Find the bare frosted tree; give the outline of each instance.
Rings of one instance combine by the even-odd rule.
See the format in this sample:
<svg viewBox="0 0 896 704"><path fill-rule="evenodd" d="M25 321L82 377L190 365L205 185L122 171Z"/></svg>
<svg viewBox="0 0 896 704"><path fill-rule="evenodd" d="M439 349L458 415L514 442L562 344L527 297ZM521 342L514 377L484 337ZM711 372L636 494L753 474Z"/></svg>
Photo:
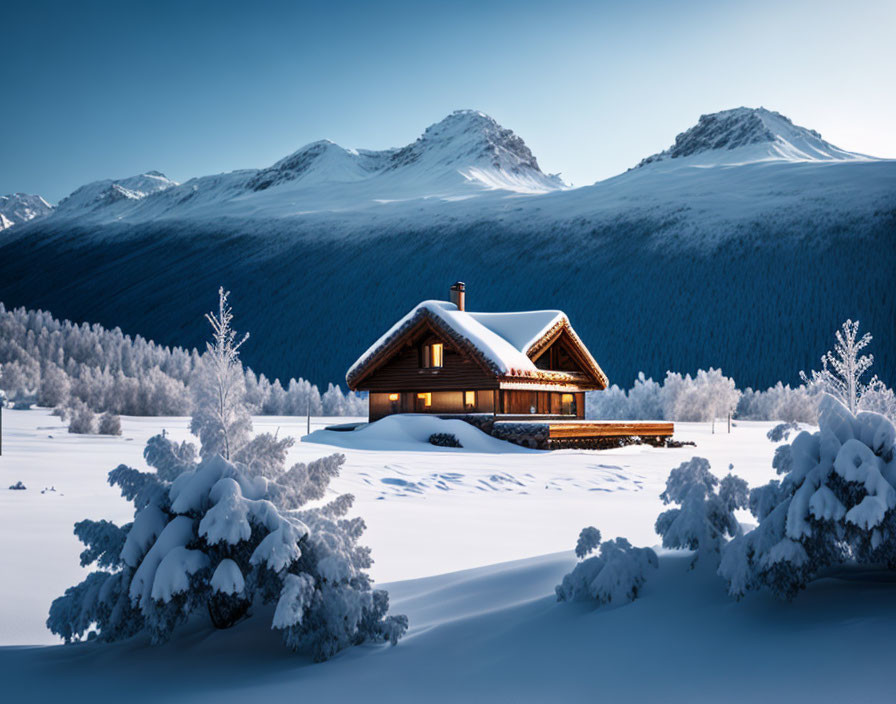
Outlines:
<svg viewBox="0 0 896 704"><path fill-rule="evenodd" d="M203 357L195 380L191 385L194 405L190 431L200 438L202 456L220 454L227 460L248 441L252 426L246 402L245 376L239 357L239 349L249 337L248 333L238 340L236 331L232 327L233 314L228 302L229 293L221 287L219 291L219 307L217 313L207 313L206 318L212 326L212 341L207 343L207 350Z"/></svg>
<svg viewBox="0 0 896 704"><path fill-rule="evenodd" d="M809 376L804 372L799 373L805 385L817 387L833 396L843 403L852 414L856 414L863 395L880 389L884 385L875 374L867 384L862 382L862 376L870 369L874 360L873 355L859 354L872 340L872 335L867 332L858 338L859 321L847 320L836 333L836 344L834 350L824 354L821 359L822 371L812 371Z"/></svg>

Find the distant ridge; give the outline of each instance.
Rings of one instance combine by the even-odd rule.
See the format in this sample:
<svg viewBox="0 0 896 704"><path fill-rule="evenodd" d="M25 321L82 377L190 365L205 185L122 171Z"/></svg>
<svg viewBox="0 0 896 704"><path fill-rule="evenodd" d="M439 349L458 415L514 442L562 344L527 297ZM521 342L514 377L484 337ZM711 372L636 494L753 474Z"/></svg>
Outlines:
<svg viewBox="0 0 896 704"><path fill-rule="evenodd" d="M667 371L720 367L743 387L798 381L798 370L814 368L839 324L850 317L875 334L876 368L896 370L896 339L887 333L896 317L896 234L896 161L851 154L768 109L740 108L704 116L667 150L621 174L589 186L567 189L558 178L543 173L522 138L476 110L452 113L405 147L378 151L352 150L325 141L312 143L269 167L201 177L178 185L158 172L90 184L77 190L52 213L0 231L0 302L52 311L57 317L94 321L167 344L201 346L201 329L194 324L211 305L219 284L232 290L237 312L253 335L245 350L246 363L271 377L305 376L320 384L343 376L350 363L400 316L422 300L443 298L451 281L468 283L470 305L479 310L563 309L612 382L628 386L639 371L661 378Z"/></svg>

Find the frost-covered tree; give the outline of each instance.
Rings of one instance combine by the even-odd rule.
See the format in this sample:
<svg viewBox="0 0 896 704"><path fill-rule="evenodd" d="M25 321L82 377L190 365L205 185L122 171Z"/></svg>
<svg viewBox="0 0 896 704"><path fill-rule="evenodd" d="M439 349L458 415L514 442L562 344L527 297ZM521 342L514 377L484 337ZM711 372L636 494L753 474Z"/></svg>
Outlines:
<svg viewBox="0 0 896 704"><path fill-rule="evenodd" d="M205 315L212 328L212 341L207 343L207 349L196 377L191 384L194 405L190 431L200 438L202 456L222 455L226 460L248 442L251 429L251 417L245 401L245 377L239 357L239 349L248 338L248 333L238 340L232 325L233 314L228 302L229 293L221 287L219 291L218 312Z"/></svg>
<svg viewBox="0 0 896 704"><path fill-rule="evenodd" d="M892 389L885 387L881 382L872 388L868 388L863 394L859 403L860 410L873 412L883 415L893 422L896 422L896 394Z"/></svg>
<svg viewBox="0 0 896 704"><path fill-rule="evenodd" d="M739 598L750 590L766 588L781 598L790 599L828 568L850 563L896 569L896 428L886 417L870 412L852 413L832 395L825 395L820 402L819 429L816 433L802 432L788 445L782 445L776 451L773 466L784 477L750 492L750 509L760 522L755 529L734 539L724 547L719 573L727 580L730 594Z"/></svg>
<svg viewBox="0 0 896 704"><path fill-rule="evenodd" d="M98 433L104 435L122 435L121 421L119 416L107 411L100 416L98 423Z"/></svg>
<svg viewBox="0 0 896 704"><path fill-rule="evenodd" d="M70 394L71 384L68 377L62 369L53 363L44 364L41 374L40 385L37 397L38 406L55 407L67 403Z"/></svg>
<svg viewBox="0 0 896 704"><path fill-rule="evenodd" d="M710 463L705 458L695 457L671 471L666 483L666 489L660 496L664 504L674 503L679 505L660 514L655 522L655 530L662 538L662 543L665 548L695 550L692 567L701 559L718 564L720 551L728 538L741 534L740 526L734 515L734 510L746 508L748 501L748 488L745 481L730 473L720 480L710 472Z"/></svg>
<svg viewBox="0 0 896 704"><path fill-rule="evenodd" d="M75 434L93 434L97 433L97 420L95 415L86 404L78 399L74 399L67 410L67 416L69 420L68 432Z"/></svg>
<svg viewBox="0 0 896 704"><path fill-rule="evenodd" d="M818 403L821 397L820 391L810 386L802 385L792 388L780 382L764 391L748 388L743 392L736 409L737 418L748 420L775 420L785 422L816 424L817 420Z"/></svg>
<svg viewBox="0 0 896 704"><path fill-rule="evenodd" d="M57 407L68 403L70 397L80 399L95 413L109 412L130 415L188 415L192 406L189 385L203 363L197 350L164 347L142 338L126 336L118 329L107 330L98 325L76 324L55 319L49 313L18 308L9 311L0 302L0 364L7 365L8 373L0 382L0 391L5 390L7 398L22 408L34 403ZM291 379L285 392L279 381L272 382L245 369L247 401L252 413L302 415L308 412L319 416L323 412L319 389L308 381ZM349 415L366 415L366 400L349 392L338 405Z"/></svg>
<svg viewBox="0 0 896 704"><path fill-rule="evenodd" d="M700 370L693 379L688 375L682 378L679 374L667 373L663 388L663 402L665 417L679 421L712 421L735 411L740 395L733 379L724 376L720 369L711 368L707 370Z"/></svg>
<svg viewBox="0 0 896 704"><path fill-rule="evenodd" d="M740 395L733 380L724 376L721 370L711 368L707 370L701 370L693 377L668 371L661 385L640 373L632 388L627 393L615 385L606 390L591 392L586 396L586 413L589 418L610 419L662 419L682 421L710 421L734 411L737 406Z"/></svg>
<svg viewBox="0 0 896 704"><path fill-rule="evenodd" d="M873 364L873 356L860 353L872 340L871 334L867 332L859 338L858 333L859 321L847 320L836 333L836 342L834 350L826 352L821 359L822 367L821 371L812 371L810 375L801 371L801 377L806 384L820 388L824 392L833 396L842 403L854 414L858 412L861 400L866 392L879 388L883 385L875 375L866 383L861 380Z"/></svg>
<svg viewBox="0 0 896 704"><path fill-rule="evenodd" d="M623 604L635 600L647 579L648 570L658 568L657 555L649 548L635 548L623 537L601 543L601 535L598 529L586 526L580 533L576 547L576 555L580 560L569 574L565 575L561 583L555 590L559 601L595 601L599 604Z"/></svg>
<svg viewBox="0 0 896 704"><path fill-rule="evenodd" d="M207 455L197 464L194 449L161 435L150 439L143 456L156 472L144 472L121 465L108 478L136 508L133 522L120 527L107 521L80 521L74 531L85 546L80 564L98 568L52 603L47 627L70 643L87 635L110 642L147 632L155 642L167 641L188 618L205 615L216 628L227 628L267 603L274 607L272 624L287 645L323 661L343 648L369 640L397 642L408 626L404 616L388 616L387 592L372 589L367 571L371 563L370 550L357 544L365 526L362 518L345 518L353 502L349 494L311 509L307 502L322 499L345 459L339 454L284 470L283 466L269 468L268 476L259 476L240 463L228 461L219 455Z"/></svg>

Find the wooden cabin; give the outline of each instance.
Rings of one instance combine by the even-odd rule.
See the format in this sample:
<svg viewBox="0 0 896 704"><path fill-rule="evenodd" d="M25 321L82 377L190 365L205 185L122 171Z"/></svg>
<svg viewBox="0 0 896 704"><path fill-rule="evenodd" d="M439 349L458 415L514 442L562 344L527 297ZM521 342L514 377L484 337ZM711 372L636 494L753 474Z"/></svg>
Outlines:
<svg viewBox="0 0 896 704"><path fill-rule="evenodd" d="M500 313L479 313L465 310L465 284L459 282L450 287L450 301L423 301L398 321L363 354L348 371L346 379L351 390L369 391L369 416L370 422L394 413L431 413L439 415L485 413L507 418L572 420L585 418L585 391L607 388L607 378L561 311L553 310Z"/></svg>

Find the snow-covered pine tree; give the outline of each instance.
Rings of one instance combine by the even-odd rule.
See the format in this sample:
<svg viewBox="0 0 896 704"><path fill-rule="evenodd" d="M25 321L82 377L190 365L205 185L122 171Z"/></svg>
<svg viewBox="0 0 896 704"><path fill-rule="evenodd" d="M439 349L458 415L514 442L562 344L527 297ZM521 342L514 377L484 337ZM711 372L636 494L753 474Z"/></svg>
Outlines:
<svg viewBox="0 0 896 704"><path fill-rule="evenodd" d="M866 384L861 379L874 363L873 355L861 354L862 350L872 341L872 335L868 332L858 338L859 321L847 320L836 333L836 342L834 350L826 352L821 359L822 367L821 371L813 370L809 376L804 372L799 373L806 385L818 387L824 392L833 396L847 407L851 414L855 414L859 411L862 398L868 391L879 390L884 386L875 374Z"/></svg>
<svg viewBox="0 0 896 704"><path fill-rule="evenodd" d="M599 604L613 603L618 604L630 602L636 599L647 578L647 571L658 567L657 556L651 548L635 548L623 537L601 543L601 534L597 528L590 526L581 530L576 547L576 555L580 560L555 589L559 601L595 601Z"/></svg>
<svg viewBox="0 0 896 704"><path fill-rule="evenodd" d="M752 589L768 589L781 598L790 599L827 568L847 564L855 564L896 569L896 428L888 419L876 413L861 412L854 416L839 400L826 393L820 403L818 432L802 432L789 444L777 448L773 465L784 478L753 490L750 496L750 509L760 523L755 529L734 539L723 548L719 574L728 582L729 592L739 598Z"/></svg>
<svg viewBox="0 0 896 704"><path fill-rule="evenodd" d="M720 552L728 537L740 535L741 529L734 515L734 510L748 507L748 488L745 481L730 473L720 480L710 472L710 463L705 458L695 457L671 471L666 483L666 489L660 496L664 504L677 503L680 507L670 509L659 515L655 524L655 530L662 538L663 547L677 549L687 549L695 551L692 567L702 558L718 564Z"/></svg>
<svg viewBox="0 0 896 704"><path fill-rule="evenodd" d="M192 433L200 438L202 457L218 454L227 459L249 441L251 430L251 417L245 402L245 377L239 357L239 349L249 337L248 332L238 342L236 333L231 324L233 317L232 310L228 303L229 292L220 287L219 292L218 312L205 315L212 328L213 340L207 343L207 350L191 384L194 408L190 428Z"/></svg>
<svg viewBox="0 0 896 704"><path fill-rule="evenodd" d="M222 458L221 424L218 432L200 432L202 460L196 463L196 449L188 443L175 444L163 434L149 439L143 457L156 472L143 472L122 465L110 472L109 479L135 507L134 522L120 527L106 521L81 521L74 530L86 547L80 558L83 566L94 564L98 569L53 602L46 625L68 642L88 636L111 642L146 632L157 642L169 639L190 616L206 614L217 628L228 628L261 604L274 604L272 627L281 631L285 644L323 661L347 646L370 640L397 642L407 629L406 616L388 616L388 593L372 589L367 570L372 563L369 549L356 544L366 526L361 518L345 518L353 503L352 495L342 495L321 506L309 509L307 503L322 500L345 459L339 454L285 469L285 457L292 440L262 434L237 446L230 435L231 459ZM197 414L213 427L214 420L249 417L241 395L223 387L229 415L200 407L202 403L220 404L220 397L212 393L197 396ZM222 291L219 321L226 323L213 329L225 350L231 337L226 296ZM207 389L215 390L215 384L242 384L244 376L230 373L213 376Z"/></svg>

